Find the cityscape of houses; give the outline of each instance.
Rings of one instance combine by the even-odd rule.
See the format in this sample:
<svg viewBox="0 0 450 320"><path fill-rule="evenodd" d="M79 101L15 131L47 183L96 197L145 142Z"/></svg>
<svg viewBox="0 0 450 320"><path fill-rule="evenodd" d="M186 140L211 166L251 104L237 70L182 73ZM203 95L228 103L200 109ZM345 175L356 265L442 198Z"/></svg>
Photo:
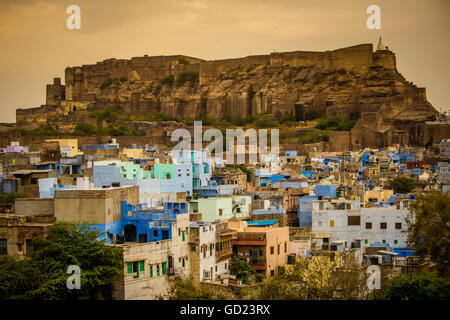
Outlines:
<svg viewBox="0 0 450 320"><path fill-rule="evenodd" d="M389 182L398 177L405 177L422 184L424 189L440 189L448 191L450 183L450 164L442 159L448 159L450 140L442 141L436 148L434 161L424 160L425 149L395 146L384 149L363 149L357 152L311 152L307 155L298 155L296 151L288 150L279 155L270 154L258 163L243 165L230 165L201 151L172 151L150 145L122 147L112 138L107 144L79 146L77 139L51 139L37 146L20 146L17 141L0 151L0 190L3 195L24 194L12 203L0 203L0 254L22 259L33 252L33 238L46 235L53 224L59 222L90 223L94 229L100 231L107 244L121 249L123 262L123 277L117 280L114 295L116 299L155 299L169 290L171 280L192 278L196 283L207 283L212 286L244 286L231 272L232 259L245 260L262 279L277 276L298 259L307 259L324 254L352 255L360 265L377 265L406 270L415 251L408 247L405 220L410 214L409 206L415 198L412 193L400 194L391 188Z"/></svg>

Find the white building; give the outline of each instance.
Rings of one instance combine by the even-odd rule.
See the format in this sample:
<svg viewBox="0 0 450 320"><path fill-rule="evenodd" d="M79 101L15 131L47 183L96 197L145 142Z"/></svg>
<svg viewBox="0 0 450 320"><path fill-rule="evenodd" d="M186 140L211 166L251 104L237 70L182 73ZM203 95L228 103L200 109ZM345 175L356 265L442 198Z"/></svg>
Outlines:
<svg viewBox="0 0 450 320"><path fill-rule="evenodd" d="M195 281L200 282L217 280L220 276L220 275L229 273L229 259L220 259L220 253L223 248L217 247L220 242L220 237L217 231L217 223L205 222L191 222L190 252L191 262L191 274L194 280Z"/></svg>
<svg viewBox="0 0 450 320"><path fill-rule="evenodd" d="M358 203L348 201L337 209L331 202L324 200L313 201L312 218L312 232L315 234L329 234L329 245L337 247L344 244L344 247L362 248L368 246L372 243L386 243L393 247L406 247L407 234L406 233L407 227L405 219L409 212L407 209L411 200L402 200L399 204L399 208L394 205L386 207L360 208ZM328 244L326 238L316 238L315 243L320 246L324 244Z"/></svg>

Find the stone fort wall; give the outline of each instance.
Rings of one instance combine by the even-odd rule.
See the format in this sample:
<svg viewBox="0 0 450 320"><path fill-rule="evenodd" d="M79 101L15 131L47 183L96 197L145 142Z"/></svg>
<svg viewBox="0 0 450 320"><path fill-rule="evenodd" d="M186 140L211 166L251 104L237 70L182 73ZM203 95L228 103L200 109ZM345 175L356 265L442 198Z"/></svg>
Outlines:
<svg viewBox="0 0 450 320"><path fill-rule="evenodd" d="M275 52L268 55L261 55L249 56L241 58L207 61L197 58L179 55L173 56L134 57L129 60L123 59L109 59L90 65L84 65L80 67L68 67L65 71L65 96L67 100L80 100L82 95L92 93L98 88L109 78L143 81L159 80L169 75L177 77L184 71L199 72L199 84L205 84L214 80L222 73L241 68L254 67L260 65L280 66L285 65L295 66L314 65L326 68L344 69L359 72L366 72L373 64L395 69L395 55L389 51L379 51L373 52L373 44L363 44L331 51L317 52L300 51L279 53ZM191 64L182 64L177 60L181 58L187 59ZM55 87L58 95L60 89Z"/></svg>

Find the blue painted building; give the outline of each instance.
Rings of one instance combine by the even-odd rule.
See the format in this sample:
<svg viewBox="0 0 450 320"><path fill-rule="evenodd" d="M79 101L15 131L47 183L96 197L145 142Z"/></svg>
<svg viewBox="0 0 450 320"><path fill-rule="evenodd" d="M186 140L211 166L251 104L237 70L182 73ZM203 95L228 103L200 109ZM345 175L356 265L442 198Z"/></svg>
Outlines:
<svg viewBox="0 0 450 320"><path fill-rule="evenodd" d="M311 227L312 225L312 207L313 201L318 199L318 197L316 196L305 196L307 197L298 198L298 209L297 207L299 222L299 226L302 227Z"/></svg>
<svg viewBox="0 0 450 320"><path fill-rule="evenodd" d="M178 214L188 213L188 203L165 203L163 209L149 209L144 205L141 204L134 206L126 201L121 201L121 219L108 224L98 224L93 226L96 230L107 233L103 237L109 242L114 242L117 240L127 242L153 242L172 238L172 223L176 222Z"/></svg>
<svg viewBox="0 0 450 320"><path fill-rule="evenodd" d="M336 185L317 185L315 188L315 195L318 196L334 198L336 198Z"/></svg>

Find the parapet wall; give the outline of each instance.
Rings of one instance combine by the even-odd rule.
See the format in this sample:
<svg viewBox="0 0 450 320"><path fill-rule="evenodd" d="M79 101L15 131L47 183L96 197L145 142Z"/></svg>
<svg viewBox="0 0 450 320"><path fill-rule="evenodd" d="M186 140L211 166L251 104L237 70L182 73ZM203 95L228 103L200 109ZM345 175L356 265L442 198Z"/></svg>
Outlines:
<svg viewBox="0 0 450 320"><path fill-rule="evenodd" d="M270 55L258 55L256 56L248 56L243 58L229 59L209 61L205 61L200 63L199 74L199 78L200 84L204 84L210 82L214 80L222 73L231 71L239 67L245 68L250 67L261 65L266 65L270 64Z"/></svg>
<svg viewBox="0 0 450 320"><path fill-rule="evenodd" d="M120 79L124 78L128 80L146 81L159 80L169 75L177 76L184 71L198 72L200 85L206 84L215 80L221 74L240 68L254 67L261 65L280 66L284 65L297 66L315 65L324 68L344 69L359 72L365 72L374 64L391 68L395 68L395 56L391 51L387 50L373 52L373 44L362 44L354 46L330 51L320 52L298 51L293 52L273 53L269 55L261 55L249 56L241 58L207 61L197 58L180 55L168 56L134 57L129 60L123 59L109 59L90 65L84 65L80 67L70 67L65 69L65 95L67 100L80 100L83 95L92 94L108 79ZM56 92L51 95L56 101L61 95L61 87L54 84L51 90ZM181 64L179 58L187 59L191 64Z"/></svg>

